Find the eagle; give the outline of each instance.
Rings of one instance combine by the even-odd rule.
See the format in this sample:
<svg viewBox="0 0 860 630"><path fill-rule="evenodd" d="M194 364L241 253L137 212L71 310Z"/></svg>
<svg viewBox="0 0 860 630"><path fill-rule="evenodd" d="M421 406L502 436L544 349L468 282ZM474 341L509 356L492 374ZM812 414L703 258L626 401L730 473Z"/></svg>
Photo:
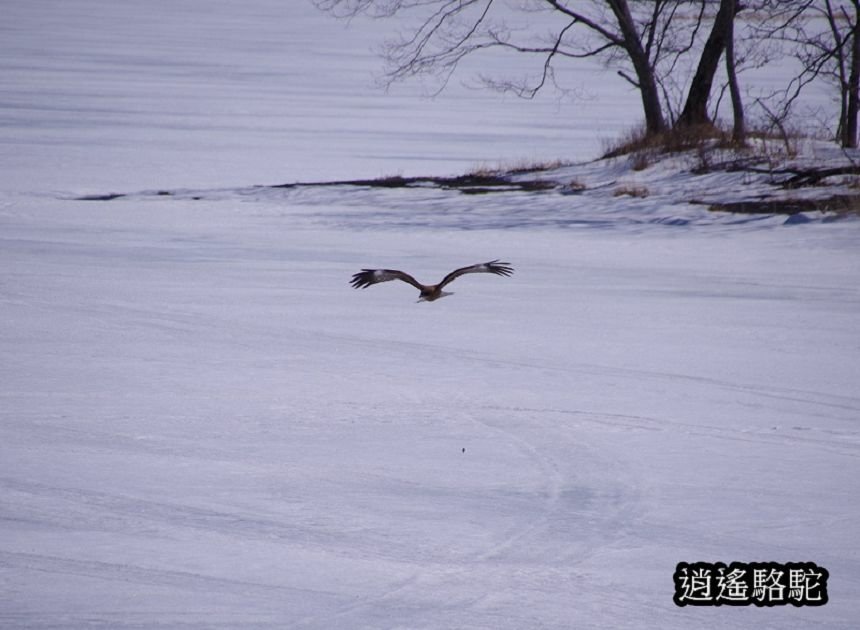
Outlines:
<svg viewBox="0 0 860 630"><path fill-rule="evenodd" d="M462 275L470 273L491 273L502 276L509 276L514 272L509 263L495 260L489 262L477 264L457 269L447 274L437 285L425 285L419 282L412 276L400 270L384 269L363 269L352 277L351 284L355 289L366 288L374 284L394 280L401 280L420 290L419 302L430 302L452 294L451 292L443 291L444 287Z"/></svg>

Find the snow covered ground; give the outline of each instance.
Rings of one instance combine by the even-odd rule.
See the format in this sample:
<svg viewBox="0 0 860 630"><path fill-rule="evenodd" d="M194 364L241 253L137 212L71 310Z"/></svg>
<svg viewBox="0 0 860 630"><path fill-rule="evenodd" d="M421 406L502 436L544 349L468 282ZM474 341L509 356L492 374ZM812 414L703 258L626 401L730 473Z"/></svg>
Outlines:
<svg viewBox="0 0 860 630"><path fill-rule="evenodd" d="M782 217L710 215L700 206L668 205L668 188L694 184L643 173L648 198L598 196L594 208L577 195L334 188L270 189L253 185L387 174L456 173L483 163L589 155L576 138L587 138L593 156L598 102L580 128L568 128L569 116L546 117L558 102L519 103L461 89L433 101L374 92L366 80L378 62L365 52L374 32L332 21L299 3L127 2L4 2L0 62L3 87L0 175L0 628L854 628L860 616L860 483L860 222L844 221L785 225ZM675 564L698 561L812 561L830 570L830 602L821 608L677 608L672 601ZM453 267L498 258L513 263L514 277L469 275L451 285L454 297L416 305L417 291L399 282L354 292L347 281L361 267L400 267L431 283ZM74 200L85 193L130 193L111 202ZM733 185L724 179L697 184L703 197ZM621 114L599 122L609 131L625 126ZM611 178L634 177L620 166Z"/></svg>

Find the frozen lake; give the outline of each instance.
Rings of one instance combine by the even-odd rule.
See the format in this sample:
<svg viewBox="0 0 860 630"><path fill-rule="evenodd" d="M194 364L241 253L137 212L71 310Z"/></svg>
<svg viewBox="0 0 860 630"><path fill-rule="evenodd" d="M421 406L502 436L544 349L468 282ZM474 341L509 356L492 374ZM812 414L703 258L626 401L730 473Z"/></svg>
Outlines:
<svg viewBox="0 0 860 630"><path fill-rule="evenodd" d="M254 185L397 174L456 174L480 165L591 157L639 113L627 90L583 73L588 100L522 102L458 86L430 101L411 85L383 94L371 85L379 62L369 50L391 24L334 21L301 2L5 1L0 29L0 505L0 628L630 628L854 628L860 615L860 554L856 540L860 470L860 287L860 223L851 221L783 225L781 217L711 219L704 209L664 206L666 181L642 180L654 193L645 199L605 197L595 209L562 194L463 195L439 190L266 189ZM676 607L672 574L678 562L814 562L830 571L829 603L822 607ZM363 267L399 267L430 283L459 266L500 258L514 265L512 278L470 274L452 284L453 297L416 305L417 290L397 281L354 292L348 278ZM74 200L79 194L130 193L110 202Z"/></svg>
<svg viewBox="0 0 860 630"><path fill-rule="evenodd" d="M340 21L316 10L307 1L258 0L240 5L155 0L143 4L105 0L41 0L4 2L0 67L4 83L2 168L17 190L86 190L245 185L400 174L458 174L474 167L540 160L591 158L628 123L629 103L620 103L594 68L571 84L583 98L562 100L558 93L529 102L463 86L458 82L434 100L421 85L397 85L387 95L377 85L382 66L376 51L396 27L390 22L366 20ZM577 116L589 119L588 125L570 125Z"/></svg>

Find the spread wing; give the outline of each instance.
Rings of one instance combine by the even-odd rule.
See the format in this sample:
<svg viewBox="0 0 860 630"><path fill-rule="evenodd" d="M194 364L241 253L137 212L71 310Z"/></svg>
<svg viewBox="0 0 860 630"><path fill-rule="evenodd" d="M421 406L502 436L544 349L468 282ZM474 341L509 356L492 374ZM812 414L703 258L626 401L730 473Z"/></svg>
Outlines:
<svg viewBox="0 0 860 630"><path fill-rule="evenodd" d="M404 272L398 270L384 269L362 269L362 271L353 275L351 282L353 288L366 288L374 284L398 279L404 281L422 291L425 287L419 283L410 275Z"/></svg>
<svg viewBox="0 0 860 630"><path fill-rule="evenodd" d="M495 260L488 262L474 265L457 269L447 274L438 286L440 289L458 277L465 274L472 273L491 273L502 276L510 276L513 272L513 268L509 266L510 263Z"/></svg>

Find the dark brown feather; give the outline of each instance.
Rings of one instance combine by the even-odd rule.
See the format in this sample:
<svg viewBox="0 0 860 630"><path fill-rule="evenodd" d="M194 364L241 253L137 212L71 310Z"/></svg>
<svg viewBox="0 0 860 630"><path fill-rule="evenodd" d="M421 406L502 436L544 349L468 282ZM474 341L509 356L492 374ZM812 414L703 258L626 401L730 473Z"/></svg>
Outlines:
<svg viewBox="0 0 860 630"><path fill-rule="evenodd" d="M398 270L384 269L363 269L362 271L353 275L351 283L354 288L366 288L374 284L398 279L408 283L420 290L424 290L426 287L422 285L410 275L404 272Z"/></svg>
<svg viewBox="0 0 860 630"><path fill-rule="evenodd" d="M421 293L421 301L432 301L450 294L442 292L443 287L462 275L470 273L490 273L502 276L509 276L514 272L509 263L494 260L489 262L477 264L457 269L447 274L438 285L423 285L410 275L400 270L384 269L364 269L352 276L351 285L355 288L366 288L374 284L398 279L418 288Z"/></svg>
<svg viewBox="0 0 860 630"><path fill-rule="evenodd" d="M491 273L502 276L510 276L513 272L513 268L509 266L510 263L494 260L489 262L469 266L457 269L447 274L438 286L440 289L458 277L465 274L472 273Z"/></svg>

